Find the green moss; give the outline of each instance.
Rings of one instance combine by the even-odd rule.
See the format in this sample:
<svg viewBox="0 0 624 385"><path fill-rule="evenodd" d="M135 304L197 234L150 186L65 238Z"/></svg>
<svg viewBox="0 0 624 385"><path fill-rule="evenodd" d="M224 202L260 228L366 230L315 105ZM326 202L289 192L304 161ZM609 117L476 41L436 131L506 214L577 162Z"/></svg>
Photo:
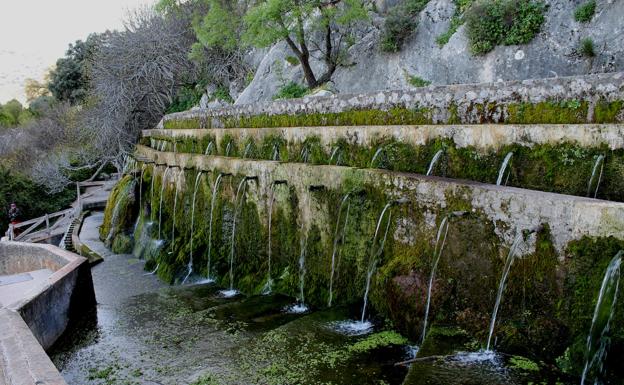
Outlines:
<svg viewBox="0 0 624 385"><path fill-rule="evenodd" d="M352 353L361 353L365 352L382 347L392 345L404 345L408 343L408 340L403 336L393 331L383 331L368 336L364 339L359 341L348 347L348 351Z"/></svg>
<svg viewBox="0 0 624 385"><path fill-rule="evenodd" d="M559 102L542 102L534 104L522 103L508 106L508 115L506 122L514 124L531 124L544 123L542 124L587 123L587 117L588 105L587 101L568 100Z"/></svg>
<svg viewBox="0 0 624 385"><path fill-rule="evenodd" d="M596 4L595 0L590 0L580 5L575 9L574 16L575 20L579 22L586 23L590 21L593 17L595 13L596 8Z"/></svg>
<svg viewBox="0 0 624 385"><path fill-rule="evenodd" d="M133 242L132 238L127 235L123 234L118 234L114 239L111 249L115 254L127 254L132 252L133 246Z"/></svg>
<svg viewBox="0 0 624 385"><path fill-rule="evenodd" d="M539 371L539 365L536 363L524 357L518 356L512 356L509 360L509 367L520 369L526 371Z"/></svg>
<svg viewBox="0 0 624 385"><path fill-rule="evenodd" d="M120 234L126 233L131 229L137 210L135 199L135 191L137 184L133 176L127 174L114 187L108 199L104 215L103 223L100 227L99 232L100 237L108 246L112 245L116 237Z"/></svg>

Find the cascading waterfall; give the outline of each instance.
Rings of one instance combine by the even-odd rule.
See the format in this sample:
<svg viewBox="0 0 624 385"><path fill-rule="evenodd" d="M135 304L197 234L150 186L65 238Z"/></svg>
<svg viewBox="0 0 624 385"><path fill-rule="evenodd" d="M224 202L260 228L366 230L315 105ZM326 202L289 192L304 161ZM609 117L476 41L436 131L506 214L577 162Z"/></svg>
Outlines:
<svg viewBox="0 0 624 385"><path fill-rule="evenodd" d="M229 290L222 291L222 294L227 297L231 297L239 293L234 287L234 263L235 245L235 241L237 218L239 210L244 204L244 199L246 187L249 177L244 177L241 181L238 186L234 204L234 209L232 230L231 237L230 256L229 285Z"/></svg>
<svg viewBox="0 0 624 385"><path fill-rule="evenodd" d="M374 168L375 162L383 150L383 147L379 147L374 154L369 165L369 168Z"/></svg>
<svg viewBox="0 0 624 385"><path fill-rule="evenodd" d="M591 325L587 340L585 355L585 363L581 380L581 385L585 384L588 375L592 369L596 370L599 377L603 371L603 363L606 356L609 343L609 336L610 324L614 315L619 288L620 274L621 264L624 251L619 251L610 262L607 268L602 282ZM593 383L600 383L596 381Z"/></svg>
<svg viewBox="0 0 624 385"><path fill-rule="evenodd" d="M192 195L191 220L191 224L190 247L189 256L188 271L182 283L183 285L187 280L193 271L193 255L194 247L193 243L194 231L195 213L196 201L196 197L200 181L203 175L204 171L200 170L197 175L195 180L193 196Z"/></svg>
<svg viewBox="0 0 624 385"><path fill-rule="evenodd" d="M377 251L375 251L375 245L379 232L381 224L385 214L396 202L389 202L383 209L378 220L371 247L369 266L367 272L366 286L363 300L363 304L360 322L361 325L365 323L366 310L368 301L368 296L370 288L371 279L377 265L377 259L382 253L384 248L391 222L392 214L393 213L389 212L385 231L383 239Z"/></svg>
<svg viewBox="0 0 624 385"><path fill-rule="evenodd" d="M217 178L213 186L213 190L212 192L210 213L209 228L208 250L207 277L209 280L213 278L210 276L211 264L211 254L212 228L214 211L218 189L223 176L227 175L221 172L217 177Z"/></svg>
<svg viewBox="0 0 624 385"><path fill-rule="evenodd" d="M605 156L603 155L599 155L596 160L595 164L594 164L591 176L588 183L587 193L587 197L591 196L592 187L598 170L598 166L600 166L600 171L598 174L598 179L595 185L595 190L593 196L595 199L597 196L603 173Z"/></svg>
<svg viewBox="0 0 624 385"><path fill-rule="evenodd" d="M444 150L440 149L434 155L429 165L426 175L428 176L432 175L432 173L434 169L435 166L444 152Z"/></svg>
<svg viewBox="0 0 624 385"><path fill-rule="evenodd" d="M167 166L163 174L162 180L161 183L160 200L159 205L159 212L158 233L158 239L162 239L161 226L162 228L162 207L164 192L165 187L166 183L166 178L169 172L170 168L171 167Z"/></svg>
<svg viewBox="0 0 624 385"><path fill-rule="evenodd" d="M212 155L212 153L214 149L214 142L212 141L210 141L207 146L204 152L204 155Z"/></svg>
<svg viewBox="0 0 624 385"><path fill-rule="evenodd" d="M506 284L507 279L512 265L517 256L519 248L525 238L525 233L519 232L514 241L509 251L500 281L494 308L491 319L486 347L486 352L490 352L491 342L496 322L497 315ZM538 231L540 228L529 231L526 235L527 236Z"/></svg>
<svg viewBox="0 0 624 385"><path fill-rule="evenodd" d="M333 248L331 260L329 295L328 303L328 307L332 307L333 293L333 281L335 273L335 261L337 254L339 239L344 238L344 235L348 220L349 211L350 205L350 201L348 205L346 213L342 232L340 234L339 232L341 215L344 205L349 199L351 192L348 192L343 198L340 205L339 210L337 214L337 218L335 231L333 244Z"/></svg>
<svg viewBox="0 0 624 385"><path fill-rule="evenodd" d="M506 170L511 159L513 155L513 152L509 152L505 157L500 167L497 180L496 185L500 186L502 183L504 176ZM505 185L506 185L509 178L511 172L507 174L507 177L505 181Z"/></svg>

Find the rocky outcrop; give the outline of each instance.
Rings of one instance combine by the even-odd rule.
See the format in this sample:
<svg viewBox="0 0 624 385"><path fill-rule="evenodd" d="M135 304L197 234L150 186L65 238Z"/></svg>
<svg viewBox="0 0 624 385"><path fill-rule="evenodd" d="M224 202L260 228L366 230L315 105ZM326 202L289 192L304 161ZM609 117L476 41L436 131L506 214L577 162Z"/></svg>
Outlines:
<svg viewBox="0 0 624 385"><path fill-rule="evenodd" d="M413 88L409 82L410 76L416 76L436 84L490 82L576 75L591 73L621 71L624 67L624 40L617 38L623 33L621 19L624 14L624 1L598 0L595 17L588 24L574 21L574 8L583 1L547 0L548 8L542 30L530 44L518 46L500 46L486 55L478 56L471 55L464 25L460 27L443 48L436 43L436 37L448 30L450 20L455 11L453 0L431 0L419 16L419 25L416 32L398 54L388 54L380 51L378 41L384 18L377 14L372 15L372 26L360 32L357 43L349 49L350 66L339 68L333 77L332 89L340 93L349 93ZM289 81L303 82L301 66L291 64L285 59L293 55L285 44L279 43L272 47L257 66L254 79L236 100L236 104L244 104L271 99L282 85ZM588 59L576 52L580 39L590 37L596 45L596 57ZM378 10L382 13L395 1L377 1ZM320 71L322 66L318 62L313 65Z"/></svg>

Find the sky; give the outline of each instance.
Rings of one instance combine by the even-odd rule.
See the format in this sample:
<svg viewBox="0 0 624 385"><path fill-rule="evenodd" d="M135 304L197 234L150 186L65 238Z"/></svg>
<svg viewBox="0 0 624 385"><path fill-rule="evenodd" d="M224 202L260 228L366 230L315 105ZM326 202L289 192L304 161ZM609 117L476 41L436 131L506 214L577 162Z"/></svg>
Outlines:
<svg viewBox="0 0 624 385"><path fill-rule="evenodd" d="M24 82L28 77L42 81L46 72L60 57L64 56L69 44L79 39L83 40L92 32L103 32L109 29L123 29L122 20L129 10L147 4L154 4L156 0L0 0L0 104L15 98L25 103Z"/></svg>

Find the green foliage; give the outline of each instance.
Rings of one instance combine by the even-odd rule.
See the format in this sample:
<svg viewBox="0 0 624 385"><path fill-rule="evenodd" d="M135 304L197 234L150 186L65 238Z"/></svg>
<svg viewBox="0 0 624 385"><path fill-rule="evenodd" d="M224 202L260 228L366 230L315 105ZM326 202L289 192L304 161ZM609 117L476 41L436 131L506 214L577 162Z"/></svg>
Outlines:
<svg viewBox="0 0 624 385"><path fill-rule="evenodd" d="M296 66L300 64L300 60L293 56L287 56L285 60L291 65L294 66Z"/></svg>
<svg viewBox="0 0 624 385"><path fill-rule="evenodd" d="M174 99L167 109L165 113L172 113L184 111L188 110L199 103L204 92L204 88L200 84L193 86L186 86L181 88L176 95Z"/></svg>
<svg viewBox="0 0 624 385"><path fill-rule="evenodd" d="M0 128L14 127L25 124L33 118L33 113L29 109L25 109L22 105L18 100L13 99L3 105L0 105Z"/></svg>
<svg viewBox="0 0 624 385"><path fill-rule="evenodd" d="M85 41L77 40L74 44L70 44L69 48L66 52L65 57L57 60L55 68L50 72L50 80L48 87L55 98L60 101L66 101L75 104L82 102L86 98L89 88L88 70L89 63L95 52L101 36L97 34L91 34Z"/></svg>
<svg viewBox="0 0 624 385"><path fill-rule="evenodd" d="M596 8L596 4L595 0L591 0L582 4L577 7L574 13L574 17L576 21L584 23L590 22L595 13Z"/></svg>
<svg viewBox="0 0 624 385"><path fill-rule="evenodd" d="M417 87L423 87L427 86L431 84L431 82L414 75L409 75L408 77L408 81L412 86Z"/></svg>
<svg viewBox="0 0 624 385"><path fill-rule="evenodd" d="M595 56L595 52L594 43L592 39L590 38L583 38L580 42L579 48L578 50L580 54L588 58L591 58Z"/></svg>
<svg viewBox="0 0 624 385"><path fill-rule="evenodd" d="M277 93L273 97L274 100L281 99L286 99L301 98L309 93L309 89L295 82L290 82L279 89Z"/></svg>
<svg viewBox="0 0 624 385"><path fill-rule="evenodd" d="M215 47L220 48L226 51L231 51L235 49L239 46L239 32L241 28L241 20L236 10L236 2L224 0L208 0L209 10L203 17L197 17L193 22L193 29L198 40L204 47Z"/></svg>
<svg viewBox="0 0 624 385"><path fill-rule="evenodd" d="M416 29L418 24L416 18L422 10L427 4L429 0L407 0L402 3L392 8L389 12L385 20L384 27L381 37L380 45L382 52L396 52L400 51L405 41Z"/></svg>
<svg viewBox="0 0 624 385"><path fill-rule="evenodd" d="M0 231L4 232L8 225L7 211L8 207L11 203L16 203L21 212L21 220L26 220L38 217L48 213L53 213L68 207L75 198L75 188L70 187L57 194L48 194L43 186L36 184L25 176L0 167Z"/></svg>
<svg viewBox="0 0 624 385"><path fill-rule="evenodd" d="M490 51L500 44L507 45L525 44L531 41L540 30L545 19L544 14L547 6L543 2L531 0L482 0L477 2L466 12L467 32L470 43L471 51L475 54L484 54Z"/></svg>
<svg viewBox="0 0 624 385"><path fill-rule="evenodd" d="M234 99L230 95L228 87L222 85L217 88L212 96L211 101L216 100L224 101L225 102L230 103L234 103Z"/></svg>

